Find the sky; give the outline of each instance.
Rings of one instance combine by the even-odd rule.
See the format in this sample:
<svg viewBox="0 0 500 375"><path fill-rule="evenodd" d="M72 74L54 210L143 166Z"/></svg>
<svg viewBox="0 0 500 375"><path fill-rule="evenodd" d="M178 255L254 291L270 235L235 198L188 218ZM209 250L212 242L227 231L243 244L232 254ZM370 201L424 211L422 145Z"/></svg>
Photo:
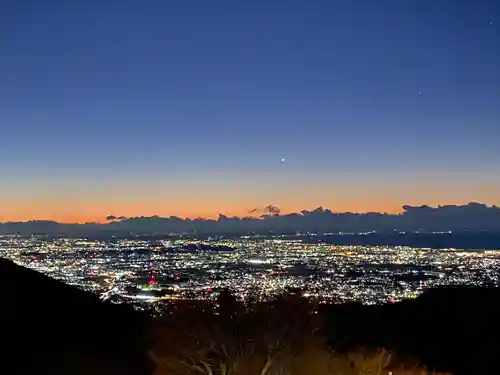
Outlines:
<svg viewBox="0 0 500 375"><path fill-rule="evenodd" d="M251 209L272 204L287 212L323 206L336 211L362 211L399 212L403 204L460 204L472 201L500 205L500 3L496 0L348 0L228 1L218 0L136 0L64 1L4 0L0 7L0 221L46 219L70 222L102 221L106 215L212 217L222 214L243 216Z"/></svg>

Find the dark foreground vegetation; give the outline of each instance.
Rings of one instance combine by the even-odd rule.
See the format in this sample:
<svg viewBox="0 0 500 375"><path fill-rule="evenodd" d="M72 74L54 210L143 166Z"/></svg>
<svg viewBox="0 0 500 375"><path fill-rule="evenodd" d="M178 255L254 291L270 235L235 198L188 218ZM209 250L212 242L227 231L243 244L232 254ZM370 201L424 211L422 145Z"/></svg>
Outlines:
<svg viewBox="0 0 500 375"><path fill-rule="evenodd" d="M317 305L303 298L296 291L266 303L250 301L244 304L238 302L226 291L214 302L179 301L170 305L162 318L152 319L125 306L104 304L96 297L4 260L0 260L0 282L2 294L0 314L0 329L3 344L0 354L0 374L107 374L134 375L145 374L294 375L309 375L428 374L433 373L474 374L490 374L498 372L500 290L462 287L431 290L419 298L401 303L367 307L355 304L333 305Z"/></svg>

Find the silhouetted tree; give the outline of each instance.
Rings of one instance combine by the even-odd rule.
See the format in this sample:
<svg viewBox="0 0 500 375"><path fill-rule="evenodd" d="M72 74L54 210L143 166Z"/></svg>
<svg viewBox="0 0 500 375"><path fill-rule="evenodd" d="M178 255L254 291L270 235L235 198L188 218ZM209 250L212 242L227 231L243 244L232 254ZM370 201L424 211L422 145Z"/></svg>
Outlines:
<svg viewBox="0 0 500 375"><path fill-rule="evenodd" d="M237 300L235 296L230 293L229 289L225 288L219 294L217 300L218 312L222 318L227 319L236 314L237 314L240 309L241 305Z"/></svg>

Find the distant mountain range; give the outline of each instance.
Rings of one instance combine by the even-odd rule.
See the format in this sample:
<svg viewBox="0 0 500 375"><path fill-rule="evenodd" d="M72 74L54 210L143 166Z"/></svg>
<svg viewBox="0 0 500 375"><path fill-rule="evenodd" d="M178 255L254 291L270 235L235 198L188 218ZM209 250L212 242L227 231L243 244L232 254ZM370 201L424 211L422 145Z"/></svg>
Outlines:
<svg viewBox="0 0 500 375"><path fill-rule="evenodd" d="M264 209L264 214L258 218L249 217L243 218L220 215L218 219L184 219L177 217L133 217L129 218L111 215L107 217L108 223L71 224L40 220L24 222L10 222L0 223L0 234L14 234L29 235L34 234L87 236L97 234L133 233L139 235L148 235L174 233L207 234L237 234L254 233L265 234L272 233L281 234L304 233L355 233L376 231L380 233L409 232L477 232L500 232L500 208L479 203L469 203L465 205L449 205L434 207L404 205L402 214L392 214L371 212L365 213L338 213L319 207L311 211L304 210L300 212L288 214L280 214L279 208L271 205Z"/></svg>

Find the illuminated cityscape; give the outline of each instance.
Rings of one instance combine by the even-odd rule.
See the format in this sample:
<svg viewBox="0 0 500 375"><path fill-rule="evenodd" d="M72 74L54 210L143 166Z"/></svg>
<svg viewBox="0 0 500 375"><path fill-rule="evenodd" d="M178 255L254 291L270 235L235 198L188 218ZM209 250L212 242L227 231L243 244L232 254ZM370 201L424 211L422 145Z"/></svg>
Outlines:
<svg viewBox="0 0 500 375"><path fill-rule="evenodd" d="M499 285L500 251L473 251L450 249L418 249L400 246L393 247L316 244L307 243L299 238L261 237L242 237L235 239L212 239L204 241L179 237L167 239L125 239L100 241L72 238L47 239L42 237L22 237L10 235L0 237L0 250L3 256L21 265L38 271L66 283L100 295L102 299L117 303L130 303L140 309L160 309L171 300L215 298L220 290L227 288L240 299L253 298L264 299L287 291L300 289L304 296L322 301L337 302L355 301L370 304L393 302L418 296L428 287L459 284L476 285Z"/></svg>

